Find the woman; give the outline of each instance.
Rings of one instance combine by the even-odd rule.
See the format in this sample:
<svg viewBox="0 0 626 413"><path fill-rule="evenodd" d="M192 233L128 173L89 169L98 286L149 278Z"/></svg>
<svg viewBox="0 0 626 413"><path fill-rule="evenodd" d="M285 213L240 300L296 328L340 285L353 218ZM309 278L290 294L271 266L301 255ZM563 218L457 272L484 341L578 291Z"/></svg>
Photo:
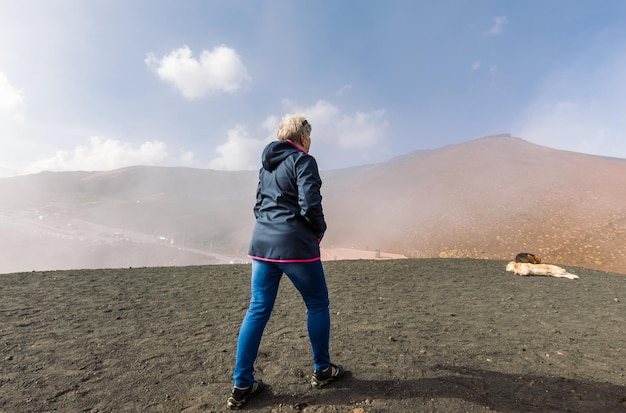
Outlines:
<svg viewBox="0 0 626 413"><path fill-rule="evenodd" d="M301 295L307 307L307 327L313 355L314 372L311 378L312 387L321 387L342 377L344 373L342 366L330 363L329 350L330 320L328 291L321 261L319 244L326 229L320 194L321 182L316 161L309 155L311 126L303 115L285 115L278 128L277 135L278 140L267 145L263 152L254 212L256 220L248 254L252 261L251 294L250 304L240 329L234 374L234 386L227 403L229 408L241 408L251 396L259 393L265 387L261 380L254 380L254 366L263 332L271 314L282 274L286 274Z"/></svg>

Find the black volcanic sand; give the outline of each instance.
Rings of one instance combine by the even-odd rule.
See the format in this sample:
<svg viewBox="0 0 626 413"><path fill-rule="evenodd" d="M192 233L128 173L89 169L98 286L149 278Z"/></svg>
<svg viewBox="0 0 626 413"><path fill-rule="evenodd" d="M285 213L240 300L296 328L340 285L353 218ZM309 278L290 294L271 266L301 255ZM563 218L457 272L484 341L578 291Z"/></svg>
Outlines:
<svg viewBox="0 0 626 413"><path fill-rule="evenodd" d="M256 367L258 376L271 386L245 406L249 412L488 412L626 412L626 275L567 267L581 277L580 281L540 277L518 277L504 271L505 261L457 259L418 259L390 261L338 261L325 263L330 292L333 327L330 347L334 362L341 362L349 371L345 379L323 389L311 389L308 379L312 371L303 304L286 277L283 281L273 316L267 327ZM249 264L187 267L61 271L1 275L0 324L0 412L223 412L230 387L238 329L249 299Z"/></svg>

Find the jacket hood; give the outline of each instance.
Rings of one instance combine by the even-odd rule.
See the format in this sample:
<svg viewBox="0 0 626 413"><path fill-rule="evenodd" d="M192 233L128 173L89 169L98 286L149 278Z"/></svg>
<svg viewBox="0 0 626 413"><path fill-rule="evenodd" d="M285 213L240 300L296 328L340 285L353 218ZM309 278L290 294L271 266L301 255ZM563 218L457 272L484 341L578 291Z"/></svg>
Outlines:
<svg viewBox="0 0 626 413"><path fill-rule="evenodd" d="M270 171L275 170L278 165L286 158L292 154L298 152L304 152L289 141L275 141L266 146L262 155L262 165L264 169Z"/></svg>

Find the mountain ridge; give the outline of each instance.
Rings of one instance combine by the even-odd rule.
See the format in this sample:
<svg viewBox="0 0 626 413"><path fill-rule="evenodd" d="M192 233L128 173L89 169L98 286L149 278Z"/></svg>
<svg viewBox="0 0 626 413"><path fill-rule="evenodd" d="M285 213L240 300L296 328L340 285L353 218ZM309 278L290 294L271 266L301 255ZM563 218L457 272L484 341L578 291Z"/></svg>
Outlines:
<svg viewBox="0 0 626 413"><path fill-rule="evenodd" d="M411 152L381 163L321 172L324 209L329 228L321 247L387 251L413 258L441 257L507 259L522 251L533 252L549 262L622 273L626 273L626 160L570 152L544 147L507 134L483 137L437 149ZM257 171L229 172L191 168L135 166L111 171L85 172L48 172L32 175L0 179L0 189L7 195L0 203L0 226L7 235L0 243L5 255L3 261L16 263L13 267L0 268L0 273L17 269L68 269L66 265L92 268L92 262L80 259L81 254L91 255L97 266L179 265L244 260L249 236L254 222L252 211L257 181Z"/></svg>

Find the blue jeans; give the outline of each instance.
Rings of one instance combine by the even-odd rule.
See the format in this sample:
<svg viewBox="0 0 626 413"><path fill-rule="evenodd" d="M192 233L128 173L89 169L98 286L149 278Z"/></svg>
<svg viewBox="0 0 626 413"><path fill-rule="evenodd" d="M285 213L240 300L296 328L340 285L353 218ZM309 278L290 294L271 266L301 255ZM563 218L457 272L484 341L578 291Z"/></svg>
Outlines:
<svg viewBox="0 0 626 413"><path fill-rule="evenodd" d="M321 261L302 263L278 263L252 260L251 295L250 304L239 331L235 368L233 377L235 387L244 388L254 384L254 366L264 329L270 317L276 298L282 274L286 274L303 298L307 308L307 327L312 350L314 368L318 370L328 367L330 363L329 348L330 320L328 290Z"/></svg>

